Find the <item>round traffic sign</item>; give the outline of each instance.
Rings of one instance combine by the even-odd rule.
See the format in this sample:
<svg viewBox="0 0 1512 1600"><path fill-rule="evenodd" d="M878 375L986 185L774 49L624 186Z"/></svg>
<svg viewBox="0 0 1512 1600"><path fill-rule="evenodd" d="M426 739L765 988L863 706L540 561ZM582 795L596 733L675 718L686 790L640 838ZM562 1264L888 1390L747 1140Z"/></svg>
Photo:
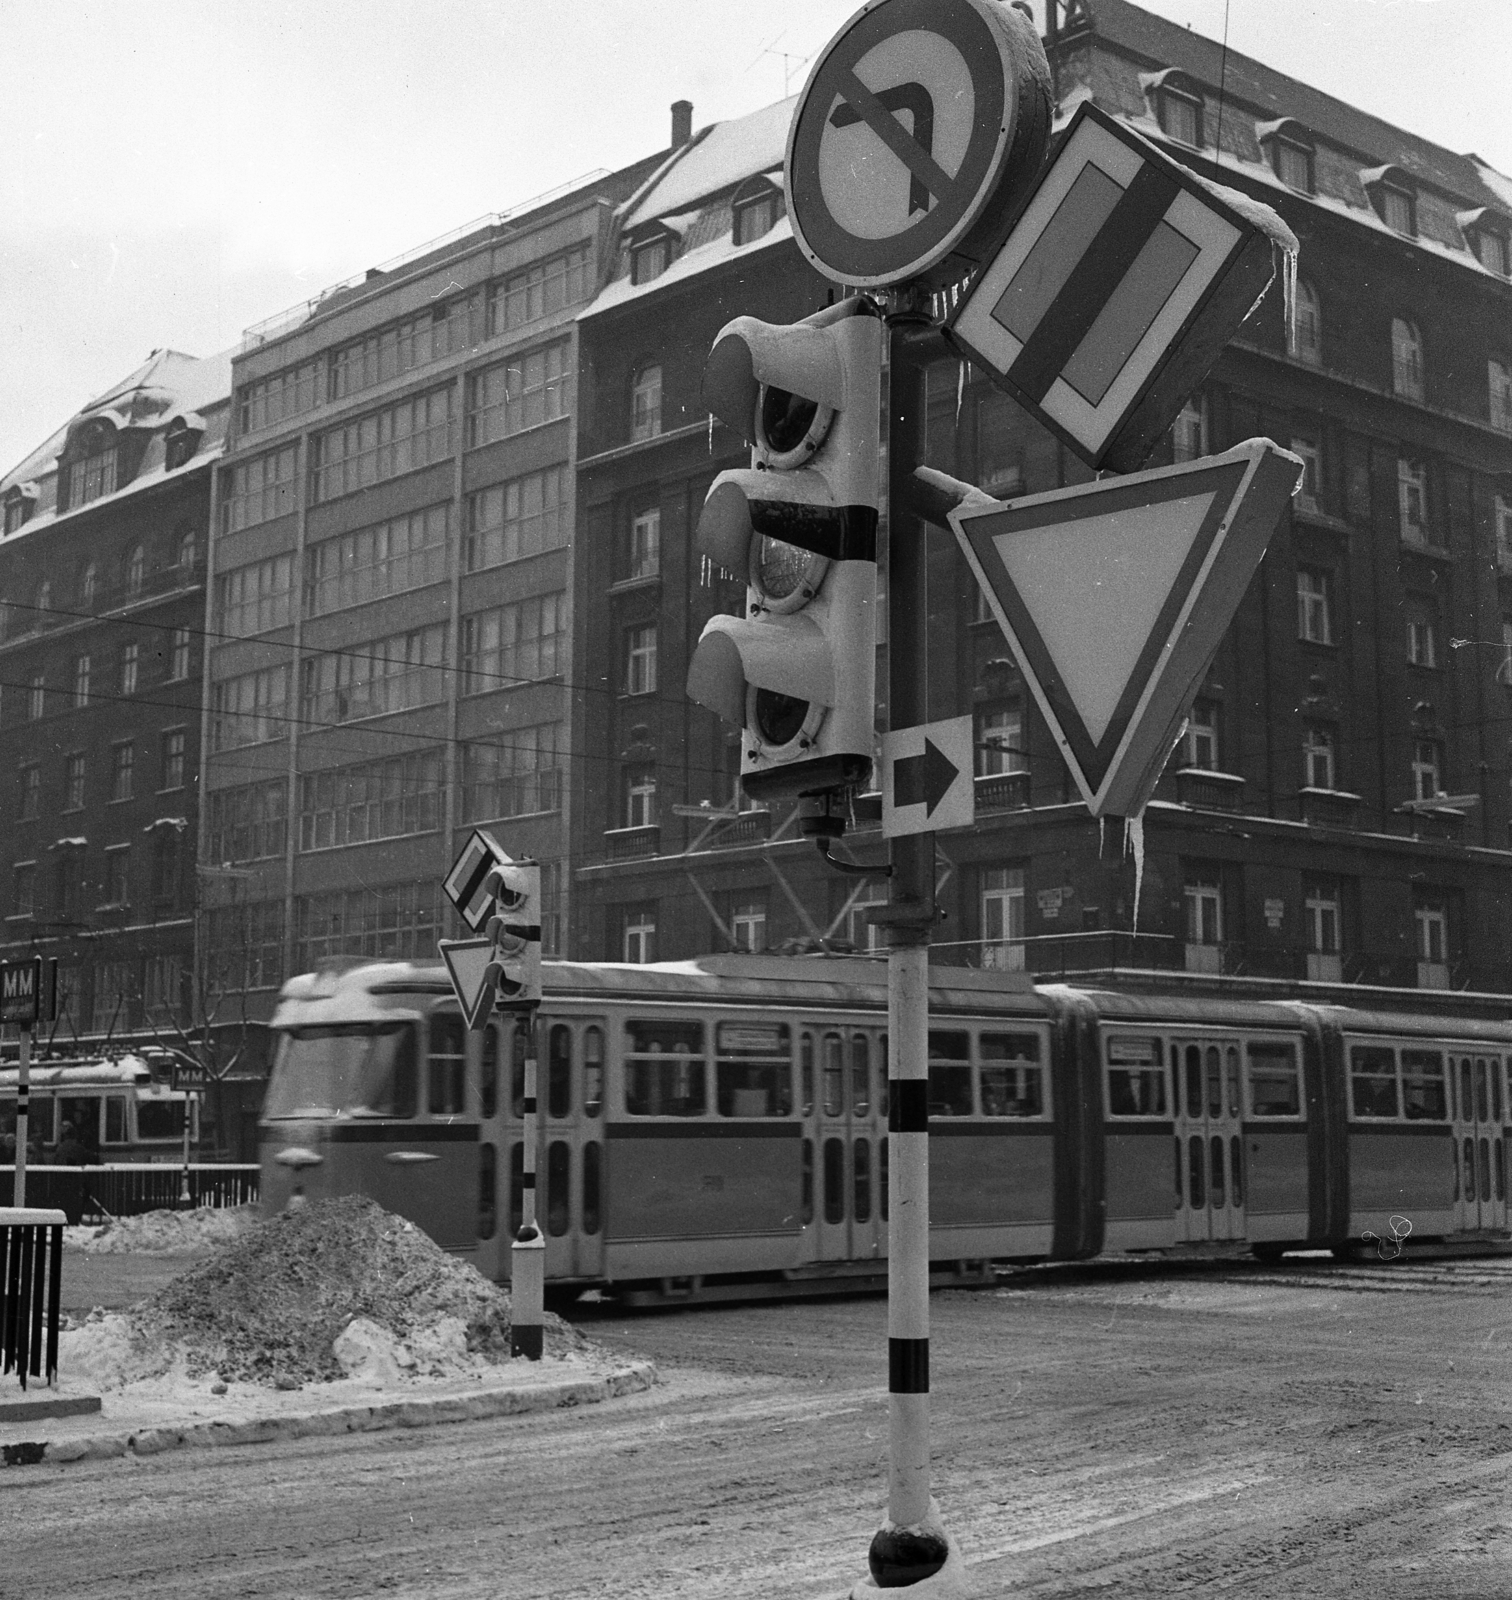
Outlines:
<svg viewBox="0 0 1512 1600"><path fill-rule="evenodd" d="M1051 120L1048 66L1032 21L1002 0L872 0L843 27L817 60L792 121L785 168L792 228L800 248L821 273L842 284L877 288L916 279L937 288L958 279L997 244L1014 200L1041 165Z"/></svg>

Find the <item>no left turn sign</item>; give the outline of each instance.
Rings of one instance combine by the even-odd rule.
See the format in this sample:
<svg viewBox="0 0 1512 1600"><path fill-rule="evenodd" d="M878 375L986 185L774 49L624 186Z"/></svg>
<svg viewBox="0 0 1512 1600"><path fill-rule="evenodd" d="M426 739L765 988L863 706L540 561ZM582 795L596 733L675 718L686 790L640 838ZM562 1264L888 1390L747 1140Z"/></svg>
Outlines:
<svg viewBox="0 0 1512 1600"><path fill-rule="evenodd" d="M1040 168L1050 123L1048 68L1032 21L1000 0L873 0L843 27L817 61L792 122L787 153L787 180L794 234L808 259L834 282L877 288L917 279L934 288L956 280L997 246L1016 197Z"/></svg>

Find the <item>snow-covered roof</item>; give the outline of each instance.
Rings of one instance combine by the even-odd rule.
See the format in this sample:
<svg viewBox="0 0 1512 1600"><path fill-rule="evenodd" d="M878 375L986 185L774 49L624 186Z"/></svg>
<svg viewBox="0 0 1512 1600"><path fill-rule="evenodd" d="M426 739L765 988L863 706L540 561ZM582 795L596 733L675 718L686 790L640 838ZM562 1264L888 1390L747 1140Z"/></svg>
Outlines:
<svg viewBox="0 0 1512 1600"><path fill-rule="evenodd" d="M745 116L714 125L676 159L631 202L621 222L626 231L650 220L693 209L706 198L730 189L745 178L783 165L790 124L797 104L796 94Z"/></svg>
<svg viewBox="0 0 1512 1600"><path fill-rule="evenodd" d="M601 314L647 295L663 291L681 281L708 271L729 261L781 243L792 242L792 230L788 218L784 215L767 233L746 244L736 245L729 229L709 242L689 249L681 255L660 275L646 283L634 284L628 272L624 272L608 284L580 314L582 320Z"/></svg>

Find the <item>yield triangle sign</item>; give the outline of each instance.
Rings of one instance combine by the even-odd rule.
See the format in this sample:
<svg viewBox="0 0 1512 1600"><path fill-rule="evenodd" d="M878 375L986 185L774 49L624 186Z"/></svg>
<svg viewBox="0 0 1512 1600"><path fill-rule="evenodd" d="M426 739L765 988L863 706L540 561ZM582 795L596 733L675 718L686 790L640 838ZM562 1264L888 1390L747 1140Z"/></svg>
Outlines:
<svg viewBox="0 0 1512 1600"><path fill-rule="evenodd" d="M469 1031L481 1029L493 1007L500 969L496 961L493 942L487 938L471 940L438 940L438 946Z"/></svg>
<svg viewBox="0 0 1512 1600"><path fill-rule="evenodd" d="M1209 662L1230 622L1288 500L1300 480L1302 461L1267 440L1257 438L1220 455L991 507L963 507L948 518L1092 814L1132 815L1144 808Z"/></svg>

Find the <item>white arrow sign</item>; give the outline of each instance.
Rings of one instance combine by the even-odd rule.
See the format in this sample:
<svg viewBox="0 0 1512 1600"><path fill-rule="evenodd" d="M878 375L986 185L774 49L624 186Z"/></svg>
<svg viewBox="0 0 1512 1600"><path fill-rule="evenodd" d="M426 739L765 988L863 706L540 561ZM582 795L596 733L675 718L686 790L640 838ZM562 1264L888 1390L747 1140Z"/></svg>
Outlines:
<svg viewBox="0 0 1512 1600"><path fill-rule="evenodd" d="M883 738L882 831L885 838L971 826L974 822L973 719L970 715L892 730Z"/></svg>

